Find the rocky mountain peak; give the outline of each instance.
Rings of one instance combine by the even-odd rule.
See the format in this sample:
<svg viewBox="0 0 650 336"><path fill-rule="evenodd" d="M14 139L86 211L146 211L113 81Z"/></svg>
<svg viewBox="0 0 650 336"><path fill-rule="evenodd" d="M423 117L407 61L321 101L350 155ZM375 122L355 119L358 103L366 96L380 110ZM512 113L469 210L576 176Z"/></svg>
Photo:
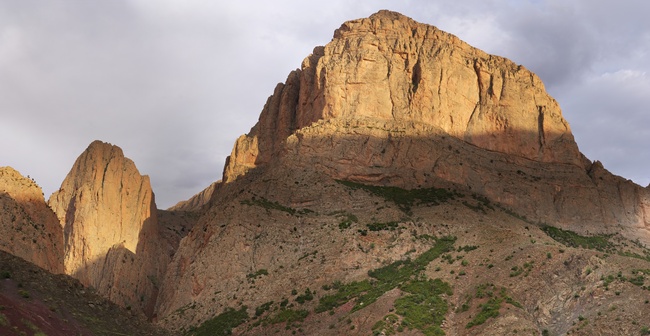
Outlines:
<svg viewBox="0 0 650 336"><path fill-rule="evenodd" d="M119 147L99 141L94 141L78 158L63 182L61 188L51 196L49 203L64 225L67 243L72 243L77 235L86 230L91 235L85 235L86 245L75 246L83 250L71 249L65 261L69 272L73 272L91 259L102 253L115 244L121 244L127 249L135 253L138 240L138 234L145 220L150 219L155 206L154 197L148 177L140 175L134 163L129 159L124 157L123 151ZM106 225L105 222L115 222L116 226ZM72 255L83 257L78 259ZM87 246L91 241L93 246Z"/></svg>
<svg viewBox="0 0 650 336"><path fill-rule="evenodd" d="M165 258L170 258L162 252L154 197L148 176L141 175L132 160L125 157L120 147L95 140L78 158L58 191L51 196L49 203L64 227L66 272L81 281L84 285L93 287L113 301L123 306L140 307L144 312L156 302L155 279L160 278L166 266Z"/></svg>
<svg viewBox="0 0 650 336"><path fill-rule="evenodd" d="M259 121L248 134L239 138L225 167L223 181L228 182L252 168L268 163L287 151L287 139L303 129L321 127L323 121L331 121L330 125L352 120L367 120L380 123L386 132L404 129L421 129L419 137L450 136L477 147L534 161L562 163L585 167L570 129L556 101L546 93L544 86L537 76L521 66L501 57L490 55L463 42L456 37L429 25L419 23L398 13L381 11L367 18L345 22L335 33L332 41L323 47L318 47L304 60L300 69L291 73L285 83L278 85L262 111ZM340 125L331 131L347 133Z"/></svg>

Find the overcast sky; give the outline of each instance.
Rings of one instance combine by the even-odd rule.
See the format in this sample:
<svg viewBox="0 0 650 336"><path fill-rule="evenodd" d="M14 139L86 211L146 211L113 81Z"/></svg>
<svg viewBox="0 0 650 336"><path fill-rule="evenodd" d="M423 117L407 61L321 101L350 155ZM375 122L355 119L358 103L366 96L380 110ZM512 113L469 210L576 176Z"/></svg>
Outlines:
<svg viewBox="0 0 650 336"><path fill-rule="evenodd" d="M381 9L391 9L446 31L487 52L510 58L537 73L561 106L582 152L592 160L601 160L607 169L645 186L650 183L650 41L650 1L612 1L576 0L361 1L333 0L314 2L303 1L141 0L83 1L71 0L0 0L0 166L8 165L33 178L43 187L46 198L59 187L78 155L96 138L120 146L128 157L134 160L141 173L150 175L159 208L165 208L189 197L220 178L224 162L238 136L250 131L271 91L318 45L329 43L335 30L346 20L366 17Z"/></svg>

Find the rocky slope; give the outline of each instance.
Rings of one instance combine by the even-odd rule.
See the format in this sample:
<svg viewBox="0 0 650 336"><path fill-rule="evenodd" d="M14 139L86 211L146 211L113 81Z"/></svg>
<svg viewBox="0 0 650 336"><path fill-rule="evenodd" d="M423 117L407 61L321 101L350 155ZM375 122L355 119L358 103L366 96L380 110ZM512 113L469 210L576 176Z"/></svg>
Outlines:
<svg viewBox="0 0 650 336"><path fill-rule="evenodd" d="M77 280L62 274L54 275L22 259L0 251L0 313L0 334L5 336L34 335L62 336L79 335L87 336L96 335L169 335L167 332L152 326L143 318L110 302L93 291L85 287Z"/></svg>
<svg viewBox="0 0 650 336"><path fill-rule="evenodd" d="M102 295L119 304L147 314L151 316L157 295L157 284L163 276L170 256L162 242L154 198L148 177L140 175L134 163L125 157L121 148L96 140L82 153L63 182L60 189L50 197L49 203L63 225L65 245L65 272L78 279L86 286L92 286Z"/></svg>
<svg viewBox="0 0 650 336"><path fill-rule="evenodd" d="M1 211L0 220L0 249L25 259L53 273L63 273L63 235L57 217L47 205L41 189L32 179L24 177L11 167L0 167L0 207Z"/></svg>
<svg viewBox="0 0 650 336"><path fill-rule="evenodd" d="M271 333L325 335L403 332L452 335L505 334L512 332L602 334L640 330L639 322L649 306L635 299L646 289L624 280L639 269L648 269L649 253L642 245L650 242L650 191L606 171L600 163L587 160L580 152L556 101L545 92L543 84L532 72L501 57L489 55L432 26L421 24L394 12L381 11L369 18L345 22L328 45L318 48L272 93L256 125L236 142L224 170L223 181L215 190L192 231L181 241L163 282L156 310L160 323L176 333L201 325L194 334L208 334L216 324L227 329L242 322L236 333L258 335ZM445 323L417 321L403 305L431 278L441 278L453 288L426 293L430 304L442 309ZM605 278L620 271L617 294L613 295ZM598 253L574 241L606 241ZM623 321L620 331L601 319L603 315ZM626 255L609 259L603 252ZM602 309L623 304L625 309ZM572 236L569 242L556 234Z"/></svg>

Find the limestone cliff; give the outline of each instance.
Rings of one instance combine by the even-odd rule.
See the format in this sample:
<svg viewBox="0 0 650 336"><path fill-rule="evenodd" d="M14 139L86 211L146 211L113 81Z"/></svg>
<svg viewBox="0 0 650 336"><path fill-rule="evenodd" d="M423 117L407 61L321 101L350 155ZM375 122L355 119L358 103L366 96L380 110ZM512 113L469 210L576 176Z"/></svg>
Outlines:
<svg viewBox="0 0 650 336"><path fill-rule="evenodd" d="M158 282L162 278L170 255L163 252L157 219L155 201L148 177L140 175L134 163L124 156L121 148L96 140L82 153L63 182L60 189L50 197L49 203L63 225L65 245L65 268L67 273L80 280L84 285L93 287L116 303L150 314L156 299Z"/></svg>
<svg viewBox="0 0 650 336"><path fill-rule="evenodd" d="M11 167L0 167L0 249L27 260L53 273L63 273L63 232L55 214L46 204L41 188L31 179L24 177Z"/></svg>

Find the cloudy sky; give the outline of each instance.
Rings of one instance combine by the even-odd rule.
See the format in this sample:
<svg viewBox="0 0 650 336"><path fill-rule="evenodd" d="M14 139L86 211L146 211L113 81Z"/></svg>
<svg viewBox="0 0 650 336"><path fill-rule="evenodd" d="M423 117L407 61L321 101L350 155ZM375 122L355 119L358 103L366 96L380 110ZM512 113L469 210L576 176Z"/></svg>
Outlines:
<svg viewBox="0 0 650 336"><path fill-rule="evenodd" d="M347 20L366 17L380 9L391 9L444 30L485 51L510 58L537 73L563 108L564 115L571 125L580 148L590 159L602 161L609 170L645 186L650 183L650 43L650 2L643 0L602 1L598 0L494 0L436 1L432 0L368 1L329 0L325 1L121 0L97 1L53 0L0 1L0 166L9 165L30 176L43 187L46 198L57 189L77 157L94 138L119 145L143 173L151 176L159 207L165 208L193 195L220 178L223 165L235 139L254 125L265 101L275 87L317 46L330 42L334 30Z"/></svg>

